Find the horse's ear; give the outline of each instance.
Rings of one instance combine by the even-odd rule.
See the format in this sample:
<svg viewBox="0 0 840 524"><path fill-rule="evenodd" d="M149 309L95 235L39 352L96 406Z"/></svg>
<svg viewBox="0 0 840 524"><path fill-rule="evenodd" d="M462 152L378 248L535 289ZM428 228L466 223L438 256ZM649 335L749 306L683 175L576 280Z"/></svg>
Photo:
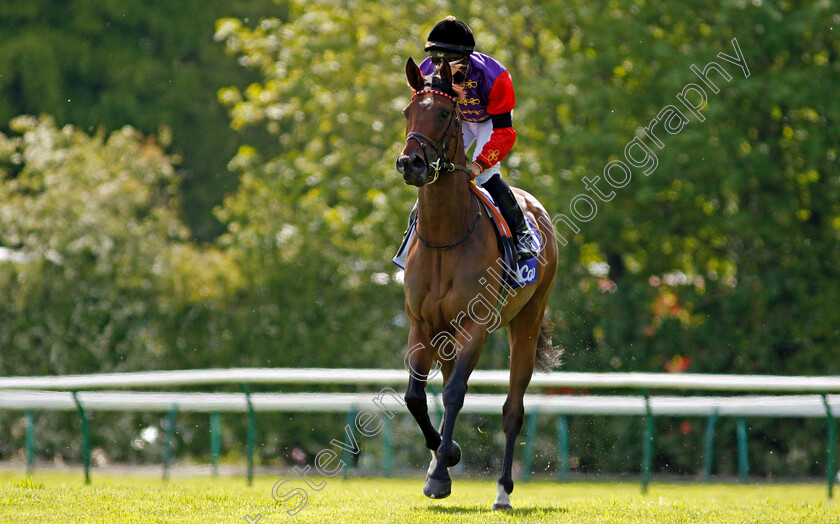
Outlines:
<svg viewBox="0 0 840 524"><path fill-rule="evenodd" d="M421 91L424 86L424 81L422 73L419 67L415 63L411 57L409 57L406 66L406 74L409 86L416 91Z"/></svg>
<svg viewBox="0 0 840 524"><path fill-rule="evenodd" d="M449 64L446 60L443 60L441 64L438 68L438 73L442 81L448 85L452 85L453 81L453 76L451 68Z"/></svg>

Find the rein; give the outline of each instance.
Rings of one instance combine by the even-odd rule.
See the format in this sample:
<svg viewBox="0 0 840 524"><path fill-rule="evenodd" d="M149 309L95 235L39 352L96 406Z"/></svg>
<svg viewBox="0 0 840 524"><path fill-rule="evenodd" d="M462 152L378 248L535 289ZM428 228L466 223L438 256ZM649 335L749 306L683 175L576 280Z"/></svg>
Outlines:
<svg viewBox="0 0 840 524"><path fill-rule="evenodd" d="M477 226L482 214L481 211L481 205L479 202L479 209L475 219L471 227L465 235L458 240L448 244L442 245L431 244L422 238L419 233L419 227L415 229L415 233L422 244L429 248L442 249L447 249L455 246L466 240L473 232ZM471 201L475 201L477 197L471 192Z"/></svg>
<svg viewBox="0 0 840 524"><path fill-rule="evenodd" d="M446 158L452 148L452 143L460 137L460 118L457 116L459 112L459 107L457 101L451 96L441 91L427 88L413 93L412 99L421 94L429 93L445 97L453 103L453 110L446 128L441 139L437 142L418 132L409 132L406 137L406 143L412 139L416 140L419 144L424 154L424 159L429 167L433 169L434 177L428 184L434 183L438 178L441 171L450 172L457 170L465 171L470 174L469 170L466 166L455 164L449 159ZM426 149L428 145L439 157L433 162L429 162ZM455 124L455 129L445 146L442 153L438 153L446 140L453 123Z"/></svg>

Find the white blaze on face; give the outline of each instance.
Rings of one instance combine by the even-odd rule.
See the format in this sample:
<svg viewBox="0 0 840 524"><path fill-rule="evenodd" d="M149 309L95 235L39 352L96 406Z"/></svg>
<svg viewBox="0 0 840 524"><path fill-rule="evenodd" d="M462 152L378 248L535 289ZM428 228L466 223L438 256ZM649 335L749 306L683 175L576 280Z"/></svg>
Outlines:
<svg viewBox="0 0 840 524"><path fill-rule="evenodd" d="M429 97L422 99L419 103L420 107L424 109L430 109L434 102L433 101L431 97Z"/></svg>

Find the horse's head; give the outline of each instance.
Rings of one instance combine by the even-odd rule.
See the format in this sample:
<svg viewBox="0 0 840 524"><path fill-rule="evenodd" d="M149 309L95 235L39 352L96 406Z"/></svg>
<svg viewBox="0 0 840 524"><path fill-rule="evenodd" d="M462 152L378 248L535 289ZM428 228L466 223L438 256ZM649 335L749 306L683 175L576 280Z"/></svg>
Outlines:
<svg viewBox="0 0 840 524"><path fill-rule="evenodd" d="M404 111L407 123L406 130L406 143L396 163L396 168L403 175L404 183L420 187L435 181L444 164L450 165L460 145L460 118L457 101L459 94L453 87L453 74L449 63L445 61L438 65L435 73L425 78L413 60L409 58L406 65L406 73L409 85L415 91L411 101Z"/></svg>

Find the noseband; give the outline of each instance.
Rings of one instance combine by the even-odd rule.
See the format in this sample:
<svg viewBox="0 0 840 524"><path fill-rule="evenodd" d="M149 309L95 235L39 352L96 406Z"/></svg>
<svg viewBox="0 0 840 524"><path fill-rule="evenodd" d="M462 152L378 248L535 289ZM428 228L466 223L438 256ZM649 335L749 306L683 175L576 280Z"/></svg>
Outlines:
<svg viewBox="0 0 840 524"><path fill-rule="evenodd" d="M417 141L424 154L424 160L434 173L433 179L428 184L435 183L441 171L451 172L457 170L469 171L467 167L450 162L454 157L455 148L452 147L454 141L460 138L460 121L458 103L453 97L441 91L427 88L413 93L412 100L419 95L429 93L445 97L452 102L453 108L449 121L441 139L437 142L418 132L409 132L406 136L406 144L413 139ZM427 146L437 155L437 159L433 162L428 161ZM448 137L450 129L454 124L454 132ZM453 153L451 158L447 158L451 149ZM443 152L439 151L443 145Z"/></svg>

